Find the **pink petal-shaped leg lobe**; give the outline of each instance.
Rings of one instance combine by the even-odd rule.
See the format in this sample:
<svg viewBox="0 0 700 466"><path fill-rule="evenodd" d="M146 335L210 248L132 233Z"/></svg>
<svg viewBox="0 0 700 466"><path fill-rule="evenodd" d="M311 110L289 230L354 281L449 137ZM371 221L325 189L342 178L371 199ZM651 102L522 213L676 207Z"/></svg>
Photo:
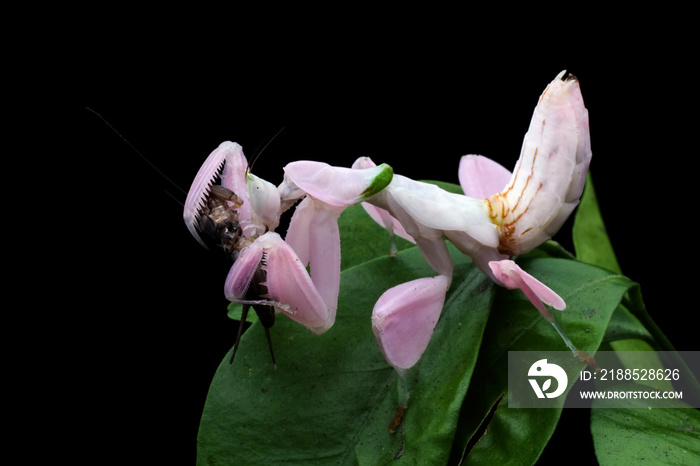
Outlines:
<svg viewBox="0 0 700 466"><path fill-rule="evenodd" d="M268 232L258 238L249 246L243 249L228 275L225 284L225 296L232 302L269 305L285 312L288 317L307 327L312 333L321 334L333 325L335 318L335 308L329 309L310 277L305 267L293 250L277 233ZM262 267L266 274L266 281L260 284L267 287L267 295L249 299L245 298L248 287L258 267Z"/></svg>
<svg viewBox="0 0 700 466"><path fill-rule="evenodd" d="M375 305L372 317L372 327L379 346L385 358L389 364L399 371L408 369L417 363L427 347L440 316L450 282L450 278L443 275L433 277L422 278L401 284L386 291L379 299Z"/></svg>
<svg viewBox="0 0 700 466"><path fill-rule="evenodd" d="M513 260L503 260L499 261L490 261L489 265L495 276L505 288L514 289L519 288L549 322L553 319L551 315L544 304L548 304L558 310L564 310L566 305L563 299L555 292L534 277L523 270Z"/></svg>
<svg viewBox="0 0 700 466"><path fill-rule="evenodd" d="M269 299L286 304L293 314L286 314L292 319L300 323L316 334L324 333L333 325L335 318L335 309L329 310L321 295L312 281L304 265L290 246L276 233L269 232L255 240L261 242L265 250L267 279L266 283Z"/></svg>
<svg viewBox="0 0 700 466"><path fill-rule="evenodd" d="M484 199L504 190L512 175L509 170L497 162L481 155L465 155L459 162L459 170L457 173L459 177L459 183L465 195L477 199Z"/></svg>
<svg viewBox="0 0 700 466"><path fill-rule="evenodd" d="M228 300L234 302L239 299L243 298L263 257L264 251L260 242L255 242L242 250L230 270L225 281L224 290L225 295Z"/></svg>

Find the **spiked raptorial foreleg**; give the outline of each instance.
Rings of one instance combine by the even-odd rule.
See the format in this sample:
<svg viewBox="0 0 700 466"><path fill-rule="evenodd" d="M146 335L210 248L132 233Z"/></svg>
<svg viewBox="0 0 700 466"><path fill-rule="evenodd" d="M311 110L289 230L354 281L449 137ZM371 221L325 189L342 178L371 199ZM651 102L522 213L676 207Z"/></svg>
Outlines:
<svg viewBox="0 0 700 466"><path fill-rule="evenodd" d="M333 323L328 307L311 280L304 266L290 246L285 243L277 233L269 232L257 238L250 246L243 249L230 271L225 282L225 295L230 301L247 305L269 306L284 312L291 318L318 334L327 330ZM249 290L253 282L263 284L266 288L264 295L250 296ZM264 271L264 282L254 279L259 270Z"/></svg>

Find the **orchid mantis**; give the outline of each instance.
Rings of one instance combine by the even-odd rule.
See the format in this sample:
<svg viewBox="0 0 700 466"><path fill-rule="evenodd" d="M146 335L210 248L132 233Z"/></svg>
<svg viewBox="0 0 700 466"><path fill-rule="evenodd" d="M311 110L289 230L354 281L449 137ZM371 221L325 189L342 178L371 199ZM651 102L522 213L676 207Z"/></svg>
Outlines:
<svg viewBox="0 0 700 466"><path fill-rule="evenodd" d="M205 246L200 233L218 241L235 261L224 284L227 299L256 309L268 335L276 312L282 312L318 335L328 330L335 321L340 279L340 241L337 221L344 208L361 202L371 217L392 233L414 242L438 276L419 278L387 290L375 304L372 314L372 328L385 360L401 374L417 363L427 346L439 318L452 279L453 267L445 239L451 242L497 284L510 289L520 289L563 338L568 347L581 358L586 358L564 334L546 305L564 311L566 304L558 294L519 267L510 257L530 251L554 235L579 202L591 157L587 112L583 103L577 79L560 73L540 96L513 173L483 156L469 155L462 157L458 174L465 195L449 193L435 186L395 174L387 164L377 165L368 158L359 158L351 168L335 167L320 162L300 161L287 164L283 181L278 188L250 174L240 145L226 141L212 153L201 168L189 193L183 218L196 239ZM284 240L275 231L281 214L299 201ZM221 170L221 186L211 185Z"/></svg>
<svg viewBox="0 0 700 466"><path fill-rule="evenodd" d="M349 171L342 192L325 193L316 173L308 173L303 166L288 167L284 183L279 188L251 174L240 144L225 142L210 154L196 175L186 200L183 216L188 229L199 243L206 247L208 242L218 243L234 262L225 281L224 291L228 300L243 305L243 321L252 305L265 329L273 363L275 359L271 344L269 328L274 324L275 314L280 311L318 335L327 331L335 322L340 276L340 248L337 219L346 206L360 202L385 187L391 179L392 169L386 165L362 171ZM282 213L301 197L306 197L295 210L285 242L275 231ZM231 360L235 355L241 338L242 324L239 329ZM310 264L312 270L311 277L305 267ZM220 185L213 184L220 176ZM322 201L312 196L322 196Z"/></svg>

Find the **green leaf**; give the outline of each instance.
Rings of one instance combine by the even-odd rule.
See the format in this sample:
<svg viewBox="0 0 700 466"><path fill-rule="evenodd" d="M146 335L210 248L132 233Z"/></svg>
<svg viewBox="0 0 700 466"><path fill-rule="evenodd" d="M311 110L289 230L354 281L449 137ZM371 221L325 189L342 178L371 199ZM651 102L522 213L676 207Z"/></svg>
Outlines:
<svg viewBox="0 0 700 466"><path fill-rule="evenodd" d="M487 322L495 287L487 277L472 264L456 269L461 280L456 288L453 284L440 321L429 345L421 360L409 373L411 395L405 420L405 442L403 460L409 464L445 464L450 454L461 409L479 353L480 343Z"/></svg>
<svg viewBox="0 0 700 466"><path fill-rule="evenodd" d="M590 172L588 172L585 189L575 217L573 229L573 238L576 254L579 260L606 268L620 274L620 268L616 258L600 212ZM662 350L673 351L672 345L651 318L647 312L642 300L640 290L637 286L625 304L620 305L613 315L605 336L604 342L610 343L624 339L638 339L650 343L654 348Z"/></svg>
<svg viewBox="0 0 700 466"><path fill-rule="evenodd" d="M595 409L595 402L591 418L591 427L597 459L601 465L642 464L674 464L683 465L700 464L700 411L690 408L682 403L678 403L678 409Z"/></svg>
<svg viewBox="0 0 700 466"><path fill-rule="evenodd" d="M507 398L507 351L567 350L553 327L541 317L521 292L497 288L468 258L449 245L456 269L443 312L431 341L421 360L401 378L385 363L371 330L370 316L374 303L386 289L411 279L435 275L413 243L396 238L399 253L389 258L391 238L359 205L346 209L339 219L342 250L341 290L336 325L323 335L314 335L282 315L271 330L278 368L272 367L262 326L255 322L244 335L234 364L230 365L226 354L212 382L203 413L198 438L198 464L384 464L400 458L404 464L442 464L460 461L465 454L468 461L501 463L516 458L523 463L535 463L557 424L561 409L509 409ZM555 242L548 242L517 262L565 298L568 309L555 317L578 348L591 352L599 347L612 316L632 282L626 278L575 260ZM638 305L627 302L628 316L622 310L616 327L638 336L642 334L633 318L639 318ZM393 435L388 428L404 398L406 388L410 395L401 425ZM435 183L449 191L460 192L458 185Z"/></svg>
<svg viewBox="0 0 700 466"><path fill-rule="evenodd" d="M638 318L634 316L624 304L620 304L613 314L605 334L604 341L609 343L621 340L635 339L651 343L654 341L651 335Z"/></svg>
<svg viewBox="0 0 700 466"><path fill-rule="evenodd" d="M242 313L243 305L236 303L230 303L227 308L227 317L233 320L241 321L242 317ZM252 324L258 321L258 317L256 312L254 310L250 309L246 316L245 321Z"/></svg>
<svg viewBox="0 0 700 466"><path fill-rule="evenodd" d="M333 463L376 464L401 457L403 463L445 463L449 455L462 401L466 393L491 305L494 286L466 257L449 246L456 268L441 319L421 361L401 379L382 357L371 330L370 315L377 298L389 287L417 277L434 275L416 247L410 242L400 241L397 257L387 257L390 241L388 233L369 218L360 205L345 210L339 221L343 256L338 315L335 326L321 336L313 335L297 324L280 316L272 331L278 362L278 370L271 368L261 325L255 324L243 335L242 346L232 366L225 357L213 380L202 418L198 440L198 464L313 462L317 464ZM395 434L390 434L388 428L404 396L406 386L410 396L402 424ZM458 191L459 187L446 185L449 189Z"/></svg>
<svg viewBox="0 0 700 466"><path fill-rule="evenodd" d="M434 275L416 248L410 248L393 257L385 257L345 270L342 275L342 287L336 324L323 335L313 335L291 320L280 317L272 330L278 369L274 369L270 363L261 324L254 324L243 336L240 350L232 366L225 357L214 378L203 413L198 440L198 464L278 464L292 462L320 464L380 464L399 456L410 465L425 460L430 464L444 464L449 455L461 403L467 389L491 302L492 286L467 257L452 250L456 264L454 281L434 337L422 360L405 375L410 396L402 428L393 435L388 432L388 426L401 402L403 384L393 369L385 363L371 330L370 316L374 301L389 287L416 277Z"/></svg>
<svg viewBox="0 0 700 466"><path fill-rule="evenodd" d="M542 318L520 291L508 291L499 287L484 338L476 370L464 404L465 409L460 420L460 432L455 444L456 451L465 450L470 442L476 442L471 451L467 452L466 461L473 464L504 464L518 457L518 464L534 464L556 428L562 408L542 409L508 409L507 376L507 351L568 351L551 324ZM535 258L518 262L520 266L552 288L565 299L567 307L563 312L553 311L558 322L577 347L591 354L599 347L612 314L629 288L634 285L629 279L600 268L575 261L557 258ZM577 371L586 366L581 363L568 373L570 380L575 380ZM479 438L472 438L481 430L486 432ZM494 407L493 417L488 421L487 415ZM560 405L565 399L560 397Z"/></svg>
<svg viewBox="0 0 700 466"><path fill-rule="evenodd" d="M698 411L679 403L680 409L595 409L596 402L591 413L591 428L598 460L603 465L629 464L643 461L647 464L700 464L698 446L700 438L698 433L699 419ZM605 340L611 349L621 352L635 350L659 350L674 351L673 346L648 313L642 299L639 287L635 286L613 314L605 335ZM620 269L604 226L589 173L585 190L574 221L573 236L576 254L579 259L619 273ZM696 379L686 381L686 389L699 394L700 389ZM688 369L685 363L679 355L672 363L674 367ZM655 358L655 353L650 353L648 358Z"/></svg>
<svg viewBox="0 0 700 466"><path fill-rule="evenodd" d="M621 270L615 255L600 212L591 176L589 172L583 194L574 219L572 234L576 256L582 261L602 267L619 274Z"/></svg>

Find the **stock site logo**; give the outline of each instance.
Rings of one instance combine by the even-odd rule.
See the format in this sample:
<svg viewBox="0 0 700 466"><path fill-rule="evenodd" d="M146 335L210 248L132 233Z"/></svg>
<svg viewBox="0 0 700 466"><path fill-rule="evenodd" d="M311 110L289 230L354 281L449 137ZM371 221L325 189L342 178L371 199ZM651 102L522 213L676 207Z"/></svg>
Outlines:
<svg viewBox="0 0 700 466"><path fill-rule="evenodd" d="M561 395L565 390L568 383L568 378L566 372L559 366L555 364L547 363L547 359L542 359L535 362L530 368L528 372L528 377L537 377L528 379L534 391L538 398L555 398ZM552 378L557 381L556 389L552 392L548 392L552 385ZM538 379L542 380L542 385L540 386Z"/></svg>

